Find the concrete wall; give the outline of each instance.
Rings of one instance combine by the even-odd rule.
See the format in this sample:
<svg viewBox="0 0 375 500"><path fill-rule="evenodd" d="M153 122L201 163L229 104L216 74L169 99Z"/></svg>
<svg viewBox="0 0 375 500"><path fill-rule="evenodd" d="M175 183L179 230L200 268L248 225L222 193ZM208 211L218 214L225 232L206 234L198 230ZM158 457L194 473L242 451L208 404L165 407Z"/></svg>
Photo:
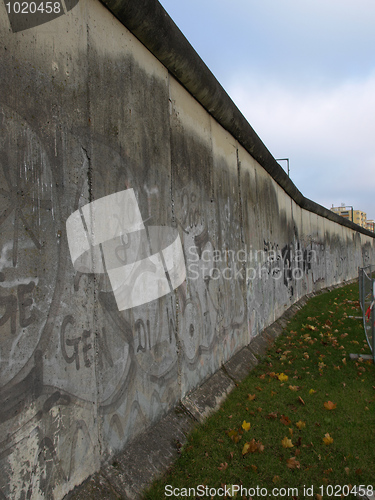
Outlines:
<svg viewBox="0 0 375 500"><path fill-rule="evenodd" d="M370 235L301 207L242 144L203 108L160 61L102 4L94 0L81 0L69 13L50 22L22 32L11 33L4 5L0 3L0 323L0 499L59 499L93 472L126 443L157 420L304 294L357 276L357 267L374 260L374 240ZM176 227L183 243L188 279L176 290L159 299L125 311L117 310L107 275L76 272L70 259L65 223L70 214L87 203L128 188L134 189L143 219L149 224Z"/></svg>

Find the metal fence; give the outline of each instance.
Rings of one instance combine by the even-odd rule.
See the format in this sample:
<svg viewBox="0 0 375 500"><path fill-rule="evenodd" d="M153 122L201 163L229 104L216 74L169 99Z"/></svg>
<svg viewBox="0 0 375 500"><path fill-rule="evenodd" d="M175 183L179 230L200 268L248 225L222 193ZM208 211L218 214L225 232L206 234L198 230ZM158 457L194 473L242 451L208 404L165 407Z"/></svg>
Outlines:
<svg viewBox="0 0 375 500"><path fill-rule="evenodd" d="M371 350L375 364L375 324L374 326L375 319L375 266L370 265L359 269L359 292L360 304L362 311L363 322L366 339Z"/></svg>

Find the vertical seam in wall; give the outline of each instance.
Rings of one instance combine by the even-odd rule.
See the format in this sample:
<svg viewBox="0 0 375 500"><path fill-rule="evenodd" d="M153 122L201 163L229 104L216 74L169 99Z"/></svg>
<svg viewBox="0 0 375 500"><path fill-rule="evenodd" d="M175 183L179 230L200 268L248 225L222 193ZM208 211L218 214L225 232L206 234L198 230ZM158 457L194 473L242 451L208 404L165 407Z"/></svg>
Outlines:
<svg viewBox="0 0 375 500"><path fill-rule="evenodd" d="M93 280L94 284L94 306L92 318L92 331L94 339L94 366L95 388L96 399L93 403L94 415L94 428L96 428L97 435L98 457L98 465L100 466L103 453L102 431L101 426L101 420L99 417L99 405L98 354L98 347L97 333L94 326L97 324L98 309L98 292L101 280L100 281L95 273ZM87 96L87 117L89 129L87 149L85 149L81 144L81 148L87 162L87 171L88 193L89 202L93 202L93 180L91 158L89 155L91 144L91 110L90 67L90 35L89 16L87 16L86 27L87 59L87 84L86 88ZM92 223L90 227L94 227Z"/></svg>
<svg viewBox="0 0 375 500"><path fill-rule="evenodd" d="M236 143L236 152L237 166L238 188L239 203L240 215L240 229L241 243L242 249L245 245L244 230L244 224L243 201L241 183L241 163L239 157L239 152L238 143ZM246 261L243 265L244 272L244 281L242 286L242 290L244 301L244 311L246 324L247 336L248 334L247 342L250 343L250 333L248 327L248 300L247 296L246 275Z"/></svg>
<svg viewBox="0 0 375 500"><path fill-rule="evenodd" d="M168 84L168 96L169 118L169 141L170 175L170 194L172 218L171 225L178 230L178 225L176 222L175 211L174 188L174 179L172 159L172 130L173 108L173 103L171 97L171 85L170 87L171 75L169 70L167 74ZM176 341L176 345L177 383L179 396L178 399L182 400L182 378L181 371L180 342L178 334L179 330L180 308L179 294L178 289L174 290L175 310L175 324L174 333ZM182 239L182 247L184 247L183 243Z"/></svg>

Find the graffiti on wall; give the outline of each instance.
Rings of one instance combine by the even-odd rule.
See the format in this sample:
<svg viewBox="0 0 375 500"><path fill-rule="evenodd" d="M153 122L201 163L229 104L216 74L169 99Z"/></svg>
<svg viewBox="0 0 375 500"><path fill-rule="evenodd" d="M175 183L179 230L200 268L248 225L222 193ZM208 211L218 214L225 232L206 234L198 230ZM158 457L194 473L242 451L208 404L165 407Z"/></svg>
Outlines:
<svg viewBox="0 0 375 500"><path fill-rule="evenodd" d="M318 238L306 242L296 236L282 241L263 241L263 246L255 248L241 241L238 207L230 198L214 197L196 182L176 183L168 205L170 223L161 227L144 224L162 204L158 186L146 179L137 185L137 171L123 152L110 149L98 140L84 148L76 137L70 137L69 165L57 164L61 157L55 156L26 120L4 104L0 109L0 425L2 439L0 446L0 498L58 498L99 467L101 453L109 455L123 447L126 442L165 413L187 392L216 370L270 321L272 300L283 309L327 276L327 259L343 262L333 279L343 279L348 263L331 241L331 254ZM110 189L103 178L109 168L117 177ZM149 295L150 281L155 275L153 292ZM105 157L106 165L92 159ZM55 172L65 172L63 181ZM220 232L215 225L219 218L221 226ZM94 173L99 180L92 182Z"/></svg>

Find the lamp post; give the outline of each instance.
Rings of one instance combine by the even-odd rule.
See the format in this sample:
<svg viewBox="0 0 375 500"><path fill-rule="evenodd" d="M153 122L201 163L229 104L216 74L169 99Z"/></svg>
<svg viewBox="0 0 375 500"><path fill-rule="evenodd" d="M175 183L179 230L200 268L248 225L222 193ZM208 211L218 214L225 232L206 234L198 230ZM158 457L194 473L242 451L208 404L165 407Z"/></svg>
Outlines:
<svg viewBox="0 0 375 500"><path fill-rule="evenodd" d="M289 158L284 158L280 159L276 159L276 161L286 161L287 163L287 173L289 178L290 176L289 160Z"/></svg>

